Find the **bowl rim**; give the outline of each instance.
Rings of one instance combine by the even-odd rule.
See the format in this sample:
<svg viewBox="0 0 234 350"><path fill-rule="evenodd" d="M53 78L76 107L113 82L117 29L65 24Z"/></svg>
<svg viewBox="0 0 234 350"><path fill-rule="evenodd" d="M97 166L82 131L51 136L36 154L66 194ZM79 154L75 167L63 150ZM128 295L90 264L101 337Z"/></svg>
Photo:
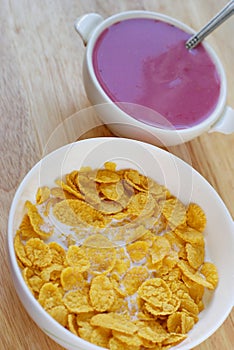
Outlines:
<svg viewBox="0 0 234 350"><path fill-rule="evenodd" d="M163 21L173 25L189 33L194 34L195 30L183 22L167 15L158 12L139 10L133 10L131 11L126 11L115 14L105 19L94 28L88 40L85 55L85 59L90 77L95 88L103 98L102 103L108 103L119 113L121 113L121 118L126 124L130 124L134 123L137 127L153 132L157 131L163 135L172 135L177 134L181 136L181 137L194 134L201 133L207 130L221 117L226 105L227 91L227 83L225 71L221 61L212 47L205 41L202 43L210 57L215 65L220 78L220 94L214 111L203 121L191 127L182 129L170 129L157 127L140 121L129 115L116 105L105 92L98 80L94 71L92 60L92 54L96 42L101 33L107 28L113 24L126 19L135 18L149 18Z"/></svg>
<svg viewBox="0 0 234 350"><path fill-rule="evenodd" d="M32 305L52 326L65 335L70 342L74 341L75 346L83 345L89 350L96 350L104 349L85 340L76 336L62 326L48 314L34 297L30 291L24 280L20 269L18 265L14 248L14 241L15 233L13 229L14 216L16 211L18 202L22 193L23 189L32 175L38 171L38 167L40 167L41 162L51 157L73 145L78 148L80 143L94 143L94 145L107 141L137 143L147 148L163 154L167 157L171 157L186 167L191 168L193 174L201 180L214 194L225 212L225 217L234 228L234 224L231 215L222 199L208 181L196 170L179 157L168 152L167 151L155 146L141 141L123 138L109 137L98 137L78 141L65 145L48 154L33 166L25 176L16 190L10 209L8 223L7 243L8 245L8 256L14 283L15 283L14 279L17 279L21 287ZM223 323L230 313L233 306L233 300L231 300L223 315L218 321L213 328L206 332L204 336L193 342L192 347L196 346L200 344L212 335ZM46 334L56 341L57 335L53 337L53 334L42 328ZM185 349L183 346L183 341L178 348L184 350L188 350L187 345ZM233 244L234 242L234 235L230 235ZM30 316L32 317L29 311L26 309ZM176 347L172 347L172 349L177 349ZM20 301L24 304L22 300Z"/></svg>

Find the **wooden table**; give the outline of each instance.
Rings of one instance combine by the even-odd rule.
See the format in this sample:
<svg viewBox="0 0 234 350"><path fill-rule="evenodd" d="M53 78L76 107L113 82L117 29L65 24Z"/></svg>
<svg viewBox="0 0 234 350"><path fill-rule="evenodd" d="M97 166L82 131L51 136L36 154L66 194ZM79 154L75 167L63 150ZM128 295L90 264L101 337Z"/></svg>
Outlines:
<svg viewBox="0 0 234 350"><path fill-rule="evenodd" d="M12 199L17 187L24 176L35 163L47 152L57 147L81 138L111 135L107 128L103 126L97 117L92 112L87 120L73 119L73 126L66 127L67 117L90 106L89 102L85 94L82 79L82 61L85 47L73 28L74 19L78 16L88 12L98 12L105 17L124 10L143 9L164 13L183 21L197 30L219 10L227 2L223 0L129 0L123 1L75 0L1 0L0 16L1 20L1 70L0 159L0 192L1 262L0 275L0 349L5 350L57 350L61 348L46 336L32 321L22 306L14 289L7 262L6 242L8 213ZM234 135L225 136L217 133L203 135L183 146L171 147L169 151L188 161L211 183L221 196L230 212L234 217L234 183L233 179L234 165ZM233 55L234 51L234 20L230 19L206 39L214 48L222 61L227 74L228 94L228 104L234 107ZM234 342L234 310L230 315L221 328L205 342L195 349L199 350L232 349Z"/></svg>

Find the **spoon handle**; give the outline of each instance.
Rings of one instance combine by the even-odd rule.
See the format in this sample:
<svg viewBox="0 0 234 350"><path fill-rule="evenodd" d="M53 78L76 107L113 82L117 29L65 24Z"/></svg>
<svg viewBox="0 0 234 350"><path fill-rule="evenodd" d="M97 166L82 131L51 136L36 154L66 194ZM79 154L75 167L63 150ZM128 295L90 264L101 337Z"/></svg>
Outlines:
<svg viewBox="0 0 234 350"><path fill-rule="evenodd" d="M186 43L185 45L187 49L191 49L195 47L209 34L213 31L232 15L234 14L234 0L232 0L214 17L197 33L192 36Z"/></svg>

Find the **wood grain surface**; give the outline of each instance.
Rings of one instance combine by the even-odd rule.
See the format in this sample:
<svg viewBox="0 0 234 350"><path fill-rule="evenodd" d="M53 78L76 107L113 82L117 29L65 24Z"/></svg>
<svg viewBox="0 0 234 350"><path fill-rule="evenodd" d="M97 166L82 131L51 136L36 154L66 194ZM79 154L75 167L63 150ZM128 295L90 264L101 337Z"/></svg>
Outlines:
<svg viewBox="0 0 234 350"><path fill-rule="evenodd" d="M0 0L1 49L0 122L0 255L1 259L0 278L0 350L58 350L62 348L47 337L32 321L22 306L15 291L9 271L6 245L8 213L15 192L22 179L29 170L45 153L74 140L91 137L112 135L95 115L85 94L82 79L82 61L84 53L84 47L73 26L76 17L88 12L97 12L105 17L124 10L142 9L160 12L174 17L186 23L197 30L219 10L227 2L223 0L105 0ZM234 135L225 136L214 132L214 134L205 134L182 146L170 147L169 151L188 161L196 169L213 185L234 217L234 183L233 179L234 169ZM206 39L216 51L222 61L227 75L228 93L228 104L234 108L234 80L233 76L234 56L234 19L230 19ZM234 342L234 310L222 326L207 340L196 348L196 350L232 350ZM82 110L89 108L87 118L82 118ZM71 117L76 113L79 118Z"/></svg>

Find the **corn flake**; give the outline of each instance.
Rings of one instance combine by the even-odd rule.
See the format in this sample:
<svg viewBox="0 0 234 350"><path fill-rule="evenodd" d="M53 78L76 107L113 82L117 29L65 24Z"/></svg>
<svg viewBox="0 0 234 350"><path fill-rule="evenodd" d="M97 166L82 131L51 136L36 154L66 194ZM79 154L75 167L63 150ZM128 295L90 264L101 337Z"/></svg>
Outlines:
<svg viewBox="0 0 234 350"><path fill-rule="evenodd" d="M27 258L25 247L23 243L21 242L20 235L19 231L18 231L15 236L14 241L14 247L16 255L21 263L24 265L22 266L28 266L28 267L32 266L32 263L28 257Z"/></svg>
<svg viewBox="0 0 234 350"><path fill-rule="evenodd" d="M138 329L138 327L124 316L116 313L112 313L103 314L99 314L92 317L90 322L92 326L97 326L118 331L123 333L126 334L134 334Z"/></svg>
<svg viewBox="0 0 234 350"><path fill-rule="evenodd" d="M80 271L79 267L74 266L72 267L69 266L69 267L64 268L61 273L61 284L64 290L66 291L73 290L78 288L80 289L84 289L86 286L86 282L81 272Z"/></svg>
<svg viewBox="0 0 234 350"><path fill-rule="evenodd" d="M172 295L172 293L166 282L163 279L159 278L153 278L147 280L143 283L142 284L138 290L138 295L144 300L152 305L157 307L162 305L163 302L166 302L171 299Z"/></svg>
<svg viewBox="0 0 234 350"><path fill-rule="evenodd" d="M201 268L201 272L205 277L208 282L212 285L212 288L209 289L215 289L218 283L218 272L216 267L213 263L209 262L205 262L202 266Z"/></svg>
<svg viewBox="0 0 234 350"><path fill-rule="evenodd" d="M31 224L28 214L25 214L19 227L19 230L21 234L21 239L23 240L27 240L27 239L39 237L39 236L34 230L32 225Z"/></svg>
<svg viewBox="0 0 234 350"><path fill-rule="evenodd" d="M99 212L86 203L81 200L77 199L76 200L68 199L69 200L62 201L56 204L53 209L53 212L56 218L61 222L68 225L72 225L76 226L78 222L82 222L88 225L100 227L105 227L106 222L105 221L105 217ZM67 218L67 212L69 212L69 216Z"/></svg>
<svg viewBox="0 0 234 350"><path fill-rule="evenodd" d="M133 345L128 345L125 343L124 343L118 339L114 337L110 339L109 344L109 349L112 350L139 350L140 348L139 346Z"/></svg>
<svg viewBox="0 0 234 350"><path fill-rule="evenodd" d="M190 203L187 209L187 224L198 231L203 232L205 228L206 224L206 216L204 212L201 207L197 204L193 203Z"/></svg>
<svg viewBox="0 0 234 350"><path fill-rule="evenodd" d="M163 206L162 211L163 214L167 220L170 226L174 228L183 224L186 222L186 209L182 202L177 199L178 198L170 198L165 201Z"/></svg>
<svg viewBox="0 0 234 350"><path fill-rule="evenodd" d="M140 266L136 266L136 267L131 268L125 275L122 282L128 295L133 295L138 289L144 281L148 278L149 274L149 273L145 267Z"/></svg>
<svg viewBox="0 0 234 350"><path fill-rule="evenodd" d="M82 326L78 329L78 333L80 337L87 341L91 342L92 332L93 334L94 327L91 326L89 322L83 322Z"/></svg>
<svg viewBox="0 0 234 350"><path fill-rule="evenodd" d="M57 305L59 306L55 306L48 310L47 311L52 317L64 327L66 327L68 322L68 311L66 307L62 305Z"/></svg>
<svg viewBox="0 0 234 350"><path fill-rule="evenodd" d="M89 293L91 304L96 311L103 312L108 310L112 305L114 301L115 297L115 293L113 288L113 284L110 282L109 278L104 275L100 275L93 278L91 284Z"/></svg>
<svg viewBox="0 0 234 350"><path fill-rule="evenodd" d="M139 336L138 334L130 334L132 335L126 334L115 330L113 331L112 332L113 336L119 340L123 343L129 346L133 346L140 347L142 345L142 341Z"/></svg>
<svg viewBox="0 0 234 350"><path fill-rule="evenodd" d="M158 300L156 304L155 301L155 299L152 299L145 303L145 309L150 313L155 316L162 316L169 315L175 312L179 309L181 303L179 298L175 296L172 297L172 298L166 301L161 302L161 305L159 306ZM154 303L150 302L153 300Z"/></svg>
<svg viewBox="0 0 234 350"><path fill-rule="evenodd" d="M130 169L129 169L124 172L124 177L127 182L134 188L140 191L144 192L148 192L148 178L145 176L141 174L136 170Z"/></svg>
<svg viewBox="0 0 234 350"><path fill-rule="evenodd" d="M85 252L82 248L75 245L70 245L66 254L66 261L69 266L76 266L78 270L79 267L80 272L83 272L89 269L90 265L90 262L86 256Z"/></svg>
<svg viewBox="0 0 234 350"><path fill-rule="evenodd" d="M105 184L107 183L101 183L99 189L101 193L105 198L109 200L118 201L124 193L124 189L122 183L120 182L116 182L118 183L111 183Z"/></svg>
<svg viewBox="0 0 234 350"><path fill-rule="evenodd" d="M204 245L204 237L202 233L188 226L178 229L175 230L176 235L186 242L190 243L193 245Z"/></svg>
<svg viewBox="0 0 234 350"><path fill-rule="evenodd" d="M126 249L130 257L133 262L138 262L146 257L147 251L148 253L149 244L145 241L140 241L140 240L128 245L127 245Z"/></svg>
<svg viewBox="0 0 234 350"><path fill-rule="evenodd" d="M72 333L78 336L78 326L76 320L76 315L71 313L69 314L68 315L68 321L67 319L68 328Z"/></svg>
<svg viewBox="0 0 234 350"><path fill-rule="evenodd" d="M186 286L187 286L189 294L191 297L195 302L198 305L200 301L201 301L204 294L204 286L198 284L187 277L188 276L183 275L182 278L183 281Z"/></svg>
<svg viewBox="0 0 234 350"><path fill-rule="evenodd" d="M189 263L193 268L197 269L201 266L204 261L205 253L204 246L196 245L192 245L189 243L187 243L185 248L186 250L187 255L187 259Z"/></svg>
<svg viewBox="0 0 234 350"><path fill-rule="evenodd" d="M170 333L168 338L163 341L162 344L164 346L168 345L172 346L176 345L181 342L187 338L187 335L185 334L172 333L174 332Z"/></svg>
<svg viewBox="0 0 234 350"><path fill-rule="evenodd" d="M43 269L40 276L41 276L42 280L46 282L53 281L60 279L61 271L62 271L64 267L63 265L55 264L51 264L50 266L43 268Z"/></svg>
<svg viewBox="0 0 234 350"><path fill-rule="evenodd" d="M135 216L152 216L155 205L155 202L153 198L150 194L144 192L140 192L131 197L131 198L127 206L127 210L128 214Z"/></svg>
<svg viewBox="0 0 234 350"><path fill-rule="evenodd" d="M38 188L36 195L36 202L37 204L41 204L45 202L49 199L50 195L50 189L46 186Z"/></svg>
<svg viewBox="0 0 234 350"><path fill-rule="evenodd" d="M38 300L42 307L47 310L51 309L56 306L63 305L62 298L63 295L61 291L56 284L54 284L50 282L48 282L43 285L40 290Z"/></svg>
<svg viewBox="0 0 234 350"><path fill-rule="evenodd" d="M167 332L157 321L152 321L154 322L146 322L144 326L140 327L139 332L138 330L138 335L142 338L154 343L160 343L168 338L168 336L169 336Z"/></svg>
<svg viewBox="0 0 234 350"><path fill-rule="evenodd" d="M26 242L25 249L25 250L27 257L35 267L39 267L42 268L47 266L51 264L52 256L49 247L44 241L38 238L31 238Z"/></svg>
<svg viewBox="0 0 234 350"><path fill-rule="evenodd" d="M78 171L76 170L75 170L70 173L66 175L66 181L67 185L71 187L74 191L79 192L81 196L80 198L82 198L82 196L79 190L78 185L77 179L78 175Z"/></svg>
<svg viewBox="0 0 234 350"><path fill-rule="evenodd" d="M116 163L109 161L105 162L104 165L105 169L115 172L116 172Z"/></svg>
<svg viewBox="0 0 234 350"><path fill-rule="evenodd" d="M48 244L52 258L51 263L61 265L63 265L65 260L66 254L66 253L63 247L56 242L49 242Z"/></svg>
<svg viewBox="0 0 234 350"><path fill-rule="evenodd" d="M171 246L168 240L163 236L156 236L152 246L150 249L151 259L152 257L152 263L154 264L160 261L170 252Z"/></svg>
<svg viewBox="0 0 234 350"><path fill-rule="evenodd" d="M213 285L207 280L205 280L199 272L194 272L194 268L193 270L185 261L181 260L178 263L178 265L185 276L187 277L198 284L208 288L210 289L214 289Z"/></svg>
<svg viewBox="0 0 234 350"><path fill-rule="evenodd" d="M94 329L93 330L91 334L91 340L90 338L91 343L95 344L101 347L106 348L108 347L109 341L111 337L111 331L108 329L103 328L99 327Z"/></svg>
<svg viewBox="0 0 234 350"><path fill-rule="evenodd" d="M71 187L65 183L61 180L59 180L59 179L55 181L58 186L63 190L64 190L64 194L66 198L66 193L69 193L72 197L73 198L82 199L84 198L82 194L78 191L72 187Z"/></svg>
<svg viewBox="0 0 234 350"><path fill-rule="evenodd" d="M176 312L168 317L167 322L167 327L169 332L174 333L178 333L185 334L193 327L195 322L193 317L189 316L188 313L184 312Z"/></svg>
<svg viewBox="0 0 234 350"><path fill-rule="evenodd" d="M93 310L92 306L90 305L88 299L88 295L84 294L83 291L77 290L73 291L71 291L67 292L63 298L63 301L65 305L69 311L75 313L79 313L88 312Z"/></svg>
<svg viewBox="0 0 234 350"><path fill-rule="evenodd" d="M90 262L90 266L89 271L94 274L106 274L112 270L115 264L116 260L116 252L114 248L100 248L84 247L85 252Z"/></svg>
<svg viewBox="0 0 234 350"><path fill-rule="evenodd" d="M30 201L26 201L25 205L26 205L28 211L28 215L30 220L30 222L34 230L40 238L46 239L50 237L53 233L53 229L49 227L44 227L44 221L40 214L39 213L36 206L31 203Z"/></svg>
<svg viewBox="0 0 234 350"><path fill-rule="evenodd" d="M95 181L99 183L116 183L120 181L120 177L116 172L106 169L98 169L96 173Z"/></svg>

